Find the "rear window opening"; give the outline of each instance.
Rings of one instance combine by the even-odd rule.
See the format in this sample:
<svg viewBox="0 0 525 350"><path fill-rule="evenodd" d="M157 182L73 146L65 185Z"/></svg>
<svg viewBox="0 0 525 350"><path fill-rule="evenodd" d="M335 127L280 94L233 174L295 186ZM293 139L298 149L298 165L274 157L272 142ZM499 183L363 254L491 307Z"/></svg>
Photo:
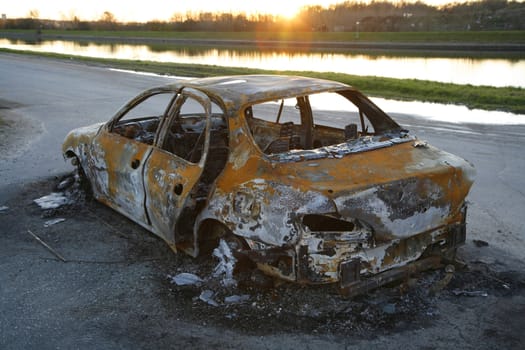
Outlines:
<svg viewBox="0 0 525 350"><path fill-rule="evenodd" d="M308 150L357 140L362 137L379 135L392 130L401 128L396 123L369 100L355 91L350 90L341 92L331 92L300 96L255 104L246 109L244 114L255 142L263 153L268 154L284 153L293 150Z"/></svg>

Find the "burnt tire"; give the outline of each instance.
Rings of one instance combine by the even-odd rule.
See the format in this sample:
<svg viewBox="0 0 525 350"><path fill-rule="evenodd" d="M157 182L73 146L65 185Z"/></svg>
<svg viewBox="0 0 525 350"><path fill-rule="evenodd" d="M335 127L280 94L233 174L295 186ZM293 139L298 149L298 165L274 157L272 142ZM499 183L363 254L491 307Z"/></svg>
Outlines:
<svg viewBox="0 0 525 350"><path fill-rule="evenodd" d="M83 168L78 157L75 156L72 160L72 164L76 164L76 173L77 181L79 185L79 188L85 193L87 198L92 198L93 194L92 185Z"/></svg>

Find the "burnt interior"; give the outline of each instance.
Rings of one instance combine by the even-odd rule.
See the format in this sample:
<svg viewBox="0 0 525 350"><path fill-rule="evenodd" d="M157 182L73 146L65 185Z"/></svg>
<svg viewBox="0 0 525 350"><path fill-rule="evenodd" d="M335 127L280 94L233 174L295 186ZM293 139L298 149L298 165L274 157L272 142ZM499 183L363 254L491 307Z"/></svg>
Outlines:
<svg viewBox="0 0 525 350"><path fill-rule="evenodd" d="M173 118L161 148L187 161L194 163L198 163L202 157L205 139L205 125L206 119L204 114L194 114L190 117L178 118ZM228 140L228 131L226 121L222 114L213 114L211 117L210 146L202 175L198 184L197 192L199 197L206 196L209 186L221 172L225 165L229 155ZM152 145L155 140L155 136L159 127L160 117L149 117L131 120L125 120L115 125L113 132L117 133L127 138L140 142Z"/></svg>
<svg viewBox="0 0 525 350"><path fill-rule="evenodd" d="M178 243L189 242L193 240L193 226L196 216L204 207L207 200L211 185L225 167L229 154L228 130L226 121L223 114L216 113L211 115L210 142L202 174L197 184L193 189L180 217L177 230L179 234L176 238ZM206 118L205 114L193 114L190 116L185 116L182 118L173 118L169 128L162 148L192 163L198 163L203 155L205 143L205 129Z"/></svg>
<svg viewBox="0 0 525 350"><path fill-rule="evenodd" d="M157 129L159 125L160 117L147 117L145 118L136 119L130 120L124 120L116 124L112 131L122 136L127 138L136 140L136 141L152 145L154 141Z"/></svg>

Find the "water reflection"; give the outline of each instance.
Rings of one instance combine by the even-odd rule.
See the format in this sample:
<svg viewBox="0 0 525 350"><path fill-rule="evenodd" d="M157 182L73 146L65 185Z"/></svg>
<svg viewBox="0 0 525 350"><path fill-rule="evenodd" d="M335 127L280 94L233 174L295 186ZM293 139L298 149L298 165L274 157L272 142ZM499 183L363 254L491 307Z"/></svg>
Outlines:
<svg viewBox="0 0 525 350"><path fill-rule="evenodd" d="M261 50L245 49L230 49L198 47L183 47L165 44L144 45L83 43L67 41L45 41L35 44L0 39L0 47L5 48L59 53L102 58L110 58L215 65L231 67L243 67L276 70L284 70L330 72L336 72L359 75L368 75L407 79L417 79L475 85L525 87L525 59L441 57L400 57L381 55L315 52L278 50L268 49Z"/></svg>
<svg viewBox="0 0 525 350"><path fill-rule="evenodd" d="M448 105L435 103L412 101L403 101L389 100L381 98L371 98L381 109L390 114L398 114L407 115L430 120L456 124L471 124L494 125L525 125L525 115L498 111L488 111L476 109L469 109L465 106L453 105Z"/></svg>

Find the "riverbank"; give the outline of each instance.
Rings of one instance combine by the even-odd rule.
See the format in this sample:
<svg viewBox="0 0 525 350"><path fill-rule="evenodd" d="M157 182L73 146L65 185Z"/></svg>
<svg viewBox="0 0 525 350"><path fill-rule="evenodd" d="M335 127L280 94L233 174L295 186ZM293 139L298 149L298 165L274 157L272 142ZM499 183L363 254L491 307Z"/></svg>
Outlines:
<svg viewBox="0 0 525 350"><path fill-rule="evenodd" d="M139 44L169 44L174 45L248 47L289 49L336 50L380 50L413 51L484 52L497 52L520 53L525 54L525 31L475 32L366 32L359 33L345 32L191 32L118 31L81 31L49 30L38 32L30 30L5 30L0 32L0 37L15 40L63 40L85 42L91 42Z"/></svg>
<svg viewBox="0 0 525 350"><path fill-rule="evenodd" d="M525 114L525 89L512 87L498 87L463 85L412 79L399 79L379 77L353 75L338 73L323 73L307 71L288 71L266 70L237 67L229 67L210 65L186 64L180 63L94 58L51 53L42 53L4 49L0 49L0 52L42 56L56 59L80 62L87 64L127 70L186 77L197 77L248 74L276 74L299 75L334 80L351 85L371 96L400 100L412 100L447 104L464 105L471 109L495 110L521 114Z"/></svg>

